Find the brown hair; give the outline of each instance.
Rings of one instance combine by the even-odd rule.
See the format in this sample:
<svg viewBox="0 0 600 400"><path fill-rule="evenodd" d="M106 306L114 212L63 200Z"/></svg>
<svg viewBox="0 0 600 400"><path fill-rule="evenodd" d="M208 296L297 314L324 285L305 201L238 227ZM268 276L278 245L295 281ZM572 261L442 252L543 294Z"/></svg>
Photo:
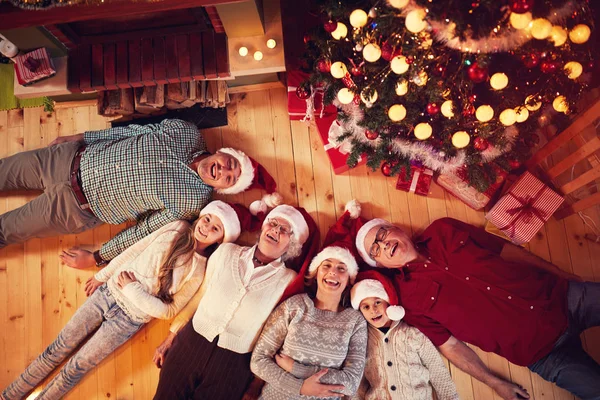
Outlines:
<svg viewBox="0 0 600 400"><path fill-rule="evenodd" d="M158 279L159 281L159 288L156 296L162 301L167 304L173 303L173 297L170 291L173 281L173 272L179 259L181 258L187 262L192 258L196 242L194 237L194 233L196 226L200 220L200 218L198 218L195 223L186 229L186 231L181 234L173 244L165 257L165 259L159 271Z"/></svg>
<svg viewBox="0 0 600 400"><path fill-rule="evenodd" d="M316 281L316 276L318 272L318 267L314 270L306 273L304 280L305 285L307 288L307 292L311 298L315 298L318 289L318 285ZM350 295L352 286L353 286L349 278L346 286L342 292L339 305L343 308L349 308L351 305L351 297Z"/></svg>

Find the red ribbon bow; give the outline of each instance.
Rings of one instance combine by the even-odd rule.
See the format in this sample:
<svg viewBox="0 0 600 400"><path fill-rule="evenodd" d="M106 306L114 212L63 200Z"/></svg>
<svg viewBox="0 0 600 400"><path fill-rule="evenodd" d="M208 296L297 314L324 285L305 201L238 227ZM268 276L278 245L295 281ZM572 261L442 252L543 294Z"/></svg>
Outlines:
<svg viewBox="0 0 600 400"><path fill-rule="evenodd" d="M535 207L535 204L547 188L545 185L533 196L519 197L510 191L506 194L510 195L518 201L522 205L506 210L506 213L512 216L516 216L510 223L498 229L503 231L508 229L510 230L509 237L514 238L516 228L514 224L521 219L525 224L529 224L534 216L542 221L546 221L548 217L546 212L543 209Z"/></svg>

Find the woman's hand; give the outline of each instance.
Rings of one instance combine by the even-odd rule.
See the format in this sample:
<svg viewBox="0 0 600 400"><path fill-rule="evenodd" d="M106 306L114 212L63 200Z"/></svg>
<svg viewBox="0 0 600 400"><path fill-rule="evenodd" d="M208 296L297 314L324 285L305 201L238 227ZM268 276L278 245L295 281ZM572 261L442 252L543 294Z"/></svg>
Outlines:
<svg viewBox="0 0 600 400"><path fill-rule="evenodd" d="M283 354L276 354L275 356L275 360L278 366L283 369L289 373L291 373L293 368L294 362L294 360L288 356Z"/></svg>
<svg viewBox="0 0 600 400"><path fill-rule="evenodd" d="M169 334L165 340L156 348L153 358L154 363L158 368L162 368L167 353L172 345L173 341L177 333L169 332Z"/></svg>
<svg viewBox="0 0 600 400"><path fill-rule="evenodd" d="M91 277L86 281L85 286L85 292L88 297L92 295L95 292L97 288L101 286L104 282L98 281L95 277Z"/></svg>
<svg viewBox="0 0 600 400"><path fill-rule="evenodd" d="M346 388L342 385L336 385L322 384L320 380L328 371L328 369L323 369L305 380L300 390L300 394L305 396L326 397L343 397L345 394L339 393Z"/></svg>
<svg viewBox="0 0 600 400"><path fill-rule="evenodd" d="M120 289L122 289L129 284L138 281L133 272L123 271L118 276L117 284Z"/></svg>

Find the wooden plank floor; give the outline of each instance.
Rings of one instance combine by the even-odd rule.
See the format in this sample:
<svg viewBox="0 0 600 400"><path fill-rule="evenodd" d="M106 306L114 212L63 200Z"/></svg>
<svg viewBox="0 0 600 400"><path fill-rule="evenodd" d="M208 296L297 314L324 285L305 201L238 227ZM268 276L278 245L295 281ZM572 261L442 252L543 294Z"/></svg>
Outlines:
<svg viewBox="0 0 600 400"><path fill-rule="evenodd" d="M286 202L305 207L317 221L323 234L342 212L346 201L356 198L363 204L363 215L368 218L377 216L389 219L418 234L435 219L448 216L480 226L484 224L484 213L472 210L434 184L429 198L421 197L395 190L395 179L383 177L378 171L372 173L363 166L342 175L333 175L317 131L297 121L290 122L287 115L285 88L233 95L228 111L229 126L203 131L212 150L225 145L238 147L261 162L273 175ZM40 240L36 239L21 245L14 245L0 251L0 385L3 389L55 338L61 328L86 298L82 286L95 270L79 271L60 265L58 253L74 244L98 246L123 227L103 226L95 230L81 234ZM68 395L66 399L151 399L157 383L158 371L151 362L153 351L167 333L168 321L153 321L91 373ZM108 120L97 116L95 106L59 109L51 116L39 108L0 112L0 157L46 145L58 135L66 135L109 126ZM531 251L567 270L590 280L600 281L600 246L586 241L583 234L589 232L578 216L572 216L562 221L551 220L529 245ZM504 358L475 349L486 364L499 374L524 386L535 399L554 400L574 399L570 395L530 373L527 369L509 364ZM489 388L450 365L451 373L457 384L461 398L479 400L500 399ZM0 195L0 213L18 207L36 195L21 193L13 196ZM600 361L600 328L584 334L584 342L594 358ZM261 196L259 192L236 195L232 199L247 204ZM600 211L594 209L586 213L596 220L600 221Z"/></svg>

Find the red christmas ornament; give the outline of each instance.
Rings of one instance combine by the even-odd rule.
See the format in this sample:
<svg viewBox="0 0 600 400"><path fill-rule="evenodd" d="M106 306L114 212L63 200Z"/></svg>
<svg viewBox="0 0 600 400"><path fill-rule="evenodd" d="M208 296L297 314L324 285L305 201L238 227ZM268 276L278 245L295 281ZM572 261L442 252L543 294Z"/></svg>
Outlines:
<svg viewBox="0 0 600 400"><path fill-rule="evenodd" d="M473 116L475 113L475 107L471 104L463 108L462 115L466 117Z"/></svg>
<svg viewBox="0 0 600 400"><path fill-rule="evenodd" d="M528 12L532 9L534 4L534 0L512 0L510 3L510 7L511 11L520 14Z"/></svg>
<svg viewBox="0 0 600 400"><path fill-rule="evenodd" d="M322 73L329 73L330 71L331 65L331 61L327 59L321 59L317 61L317 69Z"/></svg>
<svg viewBox="0 0 600 400"><path fill-rule="evenodd" d="M523 63L526 67L530 69L533 68L538 65L540 60L540 56L538 54L534 53L529 53L531 54L526 54L521 57L521 59Z"/></svg>
<svg viewBox="0 0 600 400"><path fill-rule="evenodd" d="M489 142L485 139L480 137L476 137L474 141L474 148L479 151L483 151L487 149L489 146Z"/></svg>
<svg viewBox="0 0 600 400"><path fill-rule="evenodd" d="M532 148L538 145L540 141L540 139L538 135L534 133L525 138L525 143L528 147Z"/></svg>
<svg viewBox="0 0 600 400"><path fill-rule="evenodd" d="M350 71L353 76L362 76L363 74L363 72L361 68L356 66L353 66Z"/></svg>
<svg viewBox="0 0 600 400"><path fill-rule="evenodd" d="M326 32L330 33L336 30L337 26L337 22L333 21L334 20L330 20L326 22L325 21L324 28Z"/></svg>
<svg viewBox="0 0 600 400"><path fill-rule="evenodd" d="M512 171L513 170L518 169L521 165L521 164L518 160L512 159L508 161L509 165Z"/></svg>
<svg viewBox="0 0 600 400"><path fill-rule="evenodd" d="M311 41L311 36L309 34L305 34L303 37L304 44L309 44L307 43Z"/></svg>
<svg viewBox="0 0 600 400"><path fill-rule="evenodd" d="M406 58L406 63L410 65L414 62L414 58L411 56L410 56Z"/></svg>
<svg viewBox="0 0 600 400"><path fill-rule="evenodd" d="M438 104L434 103L430 103L426 106L426 110L428 114L433 116L434 115L438 114L440 110L440 106Z"/></svg>
<svg viewBox="0 0 600 400"><path fill-rule="evenodd" d="M365 135L369 140L373 140L377 139L379 135L378 132L369 130L367 130L369 129L365 130Z"/></svg>
<svg viewBox="0 0 600 400"><path fill-rule="evenodd" d="M308 88L304 86L298 86L296 89L296 95L299 99L304 100L308 99L309 98L311 93L309 88Z"/></svg>
<svg viewBox="0 0 600 400"><path fill-rule="evenodd" d="M484 68L480 67L475 61L468 69L468 75L470 80L475 83L480 83L486 80L488 75L488 72L486 68Z"/></svg>
<svg viewBox="0 0 600 400"><path fill-rule="evenodd" d="M383 175L387 177L391 176L392 172L392 165L388 162L383 162L381 166L381 171Z"/></svg>
<svg viewBox="0 0 600 400"><path fill-rule="evenodd" d="M392 46L388 43L387 42L382 45L381 50L381 56L384 60L389 61L394 57L394 50Z"/></svg>
<svg viewBox="0 0 600 400"><path fill-rule="evenodd" d="M544 61L540 64L540 68L543 73L550 74L556 73L559 67L558 63L555 61Z"/></svg>

